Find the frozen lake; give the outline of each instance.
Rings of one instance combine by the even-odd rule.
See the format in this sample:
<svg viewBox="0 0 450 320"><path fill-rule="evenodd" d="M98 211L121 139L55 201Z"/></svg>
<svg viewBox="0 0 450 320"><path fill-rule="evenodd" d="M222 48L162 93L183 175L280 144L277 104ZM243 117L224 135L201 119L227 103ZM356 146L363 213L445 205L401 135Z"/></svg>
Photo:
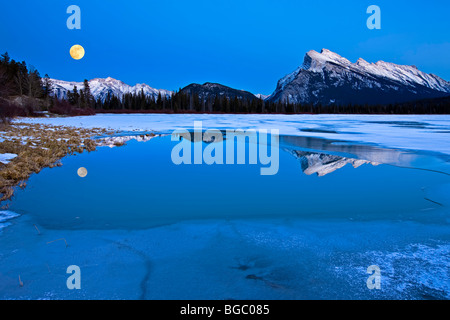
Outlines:
<svg viewBox="0 0 450 320"><path fill-rule="evenodd" d="M62 167L44 170L30 178L26 189L18 191L8 211L0 214L0 299L450 299L450 213L449 209L450 171L450 119L446 116L326 116L264 116L124 115L101 115L92 117L26 120L58 124L111 128L126 131L120 134L142 136L151 130L167 133L176 128L192 128L194 120L203 120L204 128L275 128L280 130L279 170L276 175L261 176L259 164L227 165L175 165L171 160L171 151L179 141L171 141L171 136L157 136L147 141L129 140L124 147L100 147L97 151L65 158ZM67 268L77 264L81 270L81 290L70 290L66 288ZM375 264L381 269L381 290L368 290L366 268ZM79 167L85 167L89 174L83 179L76 174ZM211 143L195 142L205 149Z"/></svg>

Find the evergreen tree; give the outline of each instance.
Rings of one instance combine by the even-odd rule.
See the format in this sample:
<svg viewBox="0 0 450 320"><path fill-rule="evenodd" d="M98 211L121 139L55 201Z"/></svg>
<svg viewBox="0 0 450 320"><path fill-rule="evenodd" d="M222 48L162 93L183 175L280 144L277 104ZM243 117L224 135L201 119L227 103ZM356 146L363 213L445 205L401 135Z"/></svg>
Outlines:
<svg viewBox="0 0 450 320"><path fill-rule="evenodd" d="M42 82L43 98L47 100L48 100L52 93L53 87L53 83L50 78L48 74L45 74L44 79L43 77Z"/></svg>
<svg viewBox="0 0 450 320"><path fill-rule="evenodd" d="M5 53L1 55L1 59L0 61L5 64L6 64L6 65L10 63L10 57L8 53L9 52L5 52Z"/></svg>
<svg viewBox="0 0 450 320"><path fill-rule="evenodd" d="M84 81L84 91L83 89L84 97L84 103L83 108L91 108L94 106L95 100L91 92L90 86L88 81L86 78Z"/></svg>
<svg viewBox="0 0 450 320"><path fill-rule="evenodd" d="M85 97L84 90L80 90L80 95L79 104L81 108L85 109L87 107L86 105L86 101Z"/></svg>
<svg viewBox="0 0 450 320"><path fill-rule="evenodd" d="M146 107L146 99L145 94L143 90L143 89L142 87L140 92L139 99L139 108L140 110L144 110Z"/></svg>
<svg viewBox="0 0 450 320"><path fill-rule="evenodd" d="M79 106L80 94L78 92L77 86L75 85L72 92L69 91L67 95L68 95L68 99L69 103L75 106Z"/></svg>

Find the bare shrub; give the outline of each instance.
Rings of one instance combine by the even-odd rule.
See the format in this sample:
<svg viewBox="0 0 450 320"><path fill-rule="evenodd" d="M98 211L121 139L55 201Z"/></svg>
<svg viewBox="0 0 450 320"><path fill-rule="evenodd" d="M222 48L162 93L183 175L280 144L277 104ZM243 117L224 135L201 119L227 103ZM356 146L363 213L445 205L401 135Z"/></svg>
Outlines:
<svg viewBox="0 0 450 320"><path fill-rule="evenodd" d="M0 116L2 123L6 124L10 123L12 118L19 115L20 111L20 108L19 108L15 105L11 103L7 100L0 98Z"/></svg>

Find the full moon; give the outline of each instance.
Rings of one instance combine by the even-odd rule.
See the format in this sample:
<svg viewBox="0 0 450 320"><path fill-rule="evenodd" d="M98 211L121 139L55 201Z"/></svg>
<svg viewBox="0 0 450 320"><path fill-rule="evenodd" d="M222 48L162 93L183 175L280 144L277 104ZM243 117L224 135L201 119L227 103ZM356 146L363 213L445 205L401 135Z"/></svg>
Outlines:
<svg viewBox="0 0 450 320"><path fill-rule="evenodd" d="M81 167L77 170L77 174L81 177L83 178L87 176L87 169L83 167Z"/></svg>
<svg viewBox="0 0 450 320"><path fill-rule="evenodd" d="M71 57L76 60L79 60L83 58L85 54L85 52L84 48L80 45L75 45L71 47L70 52Z"/></svg>

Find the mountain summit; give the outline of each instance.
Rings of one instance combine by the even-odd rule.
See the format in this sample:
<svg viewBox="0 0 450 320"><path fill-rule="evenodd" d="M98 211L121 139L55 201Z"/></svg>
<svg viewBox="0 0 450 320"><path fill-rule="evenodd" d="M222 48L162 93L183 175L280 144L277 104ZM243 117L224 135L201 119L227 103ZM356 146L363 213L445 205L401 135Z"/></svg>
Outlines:
<svg viewBox="0 0 450 320"><path fill-rule="evenodd" d="M96 78L88 81L91 92L95 99L100 98L103 102L108 95L113 96L113 95L121 99L125 93L133 93L138 94L142 91L145 96L151 96L155 101L160 93L162 97L170 97L173 92L162 89L155 89L145 84L138 84L131 86L119 80L109 77L107 78ZM53 86L53 94L60 99L67 98L67 93L73 90L74 86L77 86L77 90L84 89L84 82L71 82L53 79L51 79Z"/></svg>
<svg viewBox="0 0 450 320"><path fill-rule="evenodd" d="M450 95L450 83L433 74L428 74L419 70L414 66L407 66L381 61L370 63L360 58L354 63L327 49L322 49L320 53L312 50L306 54L302 65L293 72L279 80L275 91L267 100L274 102L307 103L327 105L334 104L340 105L351 104L385 104L410 101L419 99L440 97Z"/></svg>
<svg viewBox="0 0 450 320"><path fill-rule="evenodd" d="M247 91L231 88L222 84L206 82L203 85L195 83L189 85L180 90L181 93L185 93L191 95L193 94L198 96L202 100L213 100L217 97L226 97L229 99L235 99L233 98L252 100L257 98L255 95Z"/></svg>

